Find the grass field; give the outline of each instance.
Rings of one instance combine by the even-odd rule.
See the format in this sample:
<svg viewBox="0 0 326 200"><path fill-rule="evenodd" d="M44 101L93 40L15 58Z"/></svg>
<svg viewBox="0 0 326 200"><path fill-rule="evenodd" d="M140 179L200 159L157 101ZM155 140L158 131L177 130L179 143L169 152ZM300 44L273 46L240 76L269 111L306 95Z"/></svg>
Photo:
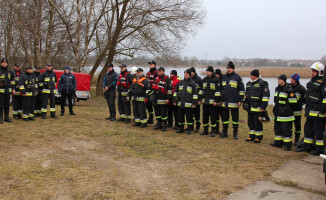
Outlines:
<svg viewBox="0 0 326 200"><path fill-rule="evenodd" d="M49 119L44 120L37 118L35 122L24 122L20 120L0 125L0 199L220 199L258 180L267 179L271 172L287 161L304 157L306 153L286 152L281 149L269 147L269 143L273 141L273 123L265 124L264 139L261 144L247 143L243 140L248 137L248 129L246 123L240 123L240 140L212 138L208 136L177 134L171 130L166 132L154 131L152 125L144 129L137 128L117 122L111 122L104 120L108 115L108 109L103 97L93 97L90 101L77 103L74 110L77 115L73 116L66 115L57 119ZM241 121L246 122L246 113L241 109Z"/></svg>

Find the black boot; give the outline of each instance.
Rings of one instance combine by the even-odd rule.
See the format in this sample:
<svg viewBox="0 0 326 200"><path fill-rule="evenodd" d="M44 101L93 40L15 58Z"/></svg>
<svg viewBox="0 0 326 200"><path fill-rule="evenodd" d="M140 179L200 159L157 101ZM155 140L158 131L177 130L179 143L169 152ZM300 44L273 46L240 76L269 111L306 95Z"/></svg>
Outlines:
<svg viewBox="0 0 326 200"><path fill-rule="evenodd" d="M167 125L167 127L172 128L173 126L173 121L169 121Z"/></svg>
<svg viewBox="0 0 326 200"><path fill-rule="evenodd" d="M58 118L55 113L56 112L51 112L51 118Z"/></svg>
<svg viewBox="0 0 326 200"><path fill-rule="evenodd" d="M238 128L236 127L234 128L233 129L233 139L238 140Z"/></svg>
<svg viewBox="0 0 326 200"><path fill-rule="evenodd" d="M157 119L157 123L154 128L154 130L162 129L162 119Z"/></svg>
<svg viewBox="0 0 326 200"><path fill-rule="evenodd" d="M8 109L4 109L4 121L7 122L11 123L12 121L9 116L9 107Z"/></svg>
<svg viewBox="0 0 326 200"><path fill-rule="evenodd" d="M200 135L208 135L208 129L209 127L208 126L204 126L204 130L201 134L200 132Z"/></svg>
<svg viewBox="0 0 326 200"><path fill-rule="evenodd" d="M179 129L175 132L178 133L184 133L185 132L184 127L184 125L179 125Z"/></svg>
<svg viewBox="0 0 326 200"><path fill-rule="evenodd" d="M177 124L175 124L175 127L174 125L173 130L178 130L179 129Z"/></svg>
<svg viewBox="0 0 326 200"><path fill-rule="evenodd" d="M212 127L212 129L210 133L210 137L215 137L216 135L215 130L216 132L216 127Z"/></svg>
<svg viewBox="0 0 326 200"><path fill-rule="evenodd" d="M140 128L145 128L147 125L147 123L141 123L140 126Z"/></svg>
<svg viewBox="0 0 326 200"><path fill-rule="evenodd" d="M165 119L163 122L162 130L164 133L167 129L167 121Z"/></svg>
<svg viewBox="0 0 326 200"><path fill-rule="evenodd" d="M149 124L153 124L154 123L153 120L153 114L150 114L148 120L147 124L148 123Z"/></svg>
<svg viewBox="0 0 326 200"><path fill-rule="evenodd" d="M223 124L223 130L221 136L220 134L220 138L227 138L228 136L227 131L228 133L228 124Z"/></svg>
<svg viewBox="0 0 326 200"><path fill-rule="evenodd" d="M70 111L70 115L77 115L72 111Z"/></svg>
<svg viewBox="0 0 326 200"><path fill-rule="evenodd" d="M196 128L195 132L198 133L199 133L200 128L201 124L200 122L196 122Z"/></svg>
<svg viewBox="0 0 326 200"><path fill-rule="evenodd" d="M3 112L1 108L0 111L0 124L3 124Z"/></svg>
<svg viewBox="0 0 326 200"><path fill-rule="evenodd" d="M295 133L295 139L293 145L296 146L297 146L298 143L300 138L300 133Z"/></svg>
<svg viewBox="0 0 326 200"><path fill-rule="evenodd" d="M46 114L46 112L42 112L42 119L46 119L47 112Z"/></svg>
<svg viewBox="0 0 326 200"><path fill-rule="evenodd" d="M64 116L64 112L61 112L60 116Z"/></svg>
<svg viewBox="0 0 326 200"><path fill-rule="evenodd" d="M192 125L188 125L187 130L186 134L187 133L189 135L190 135L193 129L193 126Z"/></svg>
<svg viewBox="0 0 326 200"><path fill-rule="evenodd" d="M131 120L132 119L126 118L124 122L125 124L129 124Z"/></svg>
<svg viewBox="0 0 326 200"><path fill-rule="evenodd" d="M142 124L140 122L136 122L131 126L140 126Z"/></svg>

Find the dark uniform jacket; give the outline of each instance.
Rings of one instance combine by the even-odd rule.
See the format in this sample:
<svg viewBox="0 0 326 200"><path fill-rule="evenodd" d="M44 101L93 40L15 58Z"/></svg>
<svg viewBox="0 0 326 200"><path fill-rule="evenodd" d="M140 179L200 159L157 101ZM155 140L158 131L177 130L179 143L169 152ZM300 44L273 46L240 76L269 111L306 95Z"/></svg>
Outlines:
<svg viewBox="0 0 326 200"><path fill-rule="evenodd" d="M202 92L202 78L200 78L197 74L197 72L194 77L191 79L196 83L196 87L198 91L198 94L201 90ZM200 95L198 100L201 101L201 97Z"/></svg>
<svg viewBox="0 0 326 200"><path fill-rule="evenodd" d="M32 73L28 73L26 72L20 77L19 82L19 88L21 93L25 96L35 96L36 92L38 92L38 86L35 75Z"/></svg>
<svg viewBox="0 0 326 200"><path fill-rule="evenodd" d="M176 104L181 108L191 108L193 104L194 105L197 105L198 101L198 91L196 83L192 80L194 79L188 78L190 79L184 79L180 81L176 87L175 91L173 95L173 99Z"/></svg>
<svg viewBox="0 0 326 200"><path fill-rule="evenodd" d="M294 121L294 110L296 110L298 106L297 105L297 98L294 92L289 83L287 83L283 86L277 86L275 90L274 102L275 104L273 110L274 115L276 121L285 122Z"/></svg>
<svg viewBox="0 0 326 200"><path fill-rule="evenodd" d="M0 66L0 94L10 94L15 87L15 83L12 72L10 71L8 67L4 68L5 67Z"/></svg>
<svg viewBox="0 0 326 200"><path fill-rule="evenodd" d="M306 106L305 109L305 116L311 118L325 118L326 116L326 85L322 83L322 77L313 77L307 84Z"/></svg>
<svg viewBox="0 0 326 200"><path fill-rule="evenodd" d="M268 83L262 79L260 78L253 82L251 81L247 82L246 87L245 98L245 102L247 102L249 103L248 112L261 112L261 109L266 110L268 103L270 95L270 91L268 87Z"/></svg>
<svg viewBox="0 0 326 200"><path fill-rule="evenodd" d="M149 81L144 75L139 78L136 77L134 78L129 90L128 94L130 99L132 100L144 102L145 100L149 98L149 94L151 90L151 86Z"/></svg>
<svg viewBox="0 0 326 200"><path fill-rule="evenodd" d="M61 92L66 93L72 93L76 92L77 85L77 81L76 80L75 75L71 74L70 70L68 74L65 73L61 75L59 81L58 86L58 90L61 94Z"/></svg>
<svg viewBox="0 0 326 200"><path fill-rule="evenodd" d="M153 85L155 80L158 75L157 72L158 72L156 68L156 67L152 68L150 70L146 75L147 79L149 80L151 85Z"/></svg>
<svg viewBox="0 0 326 200"><path fill-rule="evenodd" d="M19 80L23 73L21 70L17 71L16 70L12 70L13 80L14 78L15 84L15 96L19 96L20 95L19 84L18 85L19 81Z"/></svg>
<svg viewBox="0 0 326 200"><path fill-rule="evenodd" d="M34 71L33 73L36 79L36 81L38 85L38 90L41 91L43 90L43 82L40 81L41 79L42 74L39 72Z"/></svg>
<svg viewBox="0 0 326 200"><path fill-rule="evenodd" d="M214 102L219 103L221 96L221 87L219 78L218 78L213 73L211 77L207 76L203 78L202 85L203 83L202 89L203 90L199 92L200 99L201 99L203 104L208 105L212 105Z"/></svg>
<svg viewBox="0 0 326 200"><path fill-rule="evenodd" d="M116 91L116 86L118 78L118 74L112 69L112 71L108 72L105 76L103 80L102 84L104 88L107 87L108 87L109 90L104 93L106 97L107 93L115 93Z"/></svg>
<svg viewBox="0 0 326 200"><path fill-rule="evenodd" d="M243 102L245 91L245 90L242 78L237 74L234 72L232 73L223 75L222 80L222 102L223 100L222 106L226 108L238 108L238 102Z"/></svg>
<svg viewBox="0 0 326 200"><path fill-rule="evenodd" d="M172 100L172 88L171 81L169 77L165 75L161 76L157 76L152 86L152 94L154 95L155 99L154 103L159 105L166 104L165 100Z"/></svg>
<svg viewBox="0 0 326 200"><path fill-rule="evenodd" d="M54 73L52 69L51 71L46 70L46 71L42 73L41 77L40 82L43 83L43 88L42 93L54 94L56 92L55 90L55 86L57 82L57 78L55 72Z"/></svg>
<svg viewBox="0 0 326 200"><path fill-rule="evenodd" d="M294 86L291 83L291 86L297 98L298 103L298 107L294 112L294 116L301 116L302 114L302 107L306 102L306 88L299 83L298 84Z"/></svg>
<svg viewBox="0 0 326 200"><path fill-rule="evenodd" d="M117 90L119 94L119 95L126 96L128 95L128 91L132 82L134 77L131 73L126 70L119 74L119 75L117 83Z"/></svg>

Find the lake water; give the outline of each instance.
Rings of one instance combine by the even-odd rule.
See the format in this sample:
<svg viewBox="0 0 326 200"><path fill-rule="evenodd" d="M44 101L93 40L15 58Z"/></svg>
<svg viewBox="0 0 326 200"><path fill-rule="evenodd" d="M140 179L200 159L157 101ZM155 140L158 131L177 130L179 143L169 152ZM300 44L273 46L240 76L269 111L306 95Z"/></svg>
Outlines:
<svg viewBox="0 0 326 200"><path fill-rule="evenodd" d="M272 105L274 104L273 100L275 88L278 86L277 77L273 78L266 78L262 77L264 80L268 82L270 91L270 97L269 104ZM172 70L176 70L178 74L182 79L183 77L184 71L189 68L165 68L166 75L170 75L170 73ZM196 68L196 71L199 76L203 78L206 75L203 75L203 72L205 72L206 68ZM306 85L309 81L311 79L300 79L301 84L305 87L306 87ZM243 79L244 84L246 84L250 79L250 77L242 77ZM142 67L142 68L146 74L149 70L149 68L148 67ZM119 67L114 67L114 69L118 74L120 71ZM91 67L86 67L86 71L90 72ZM99 68L96 73L98 73L100 72L102 68ZM287 82L291 82L289 76ZM128 69L129 71L131 67L128 67Z"/></svg>

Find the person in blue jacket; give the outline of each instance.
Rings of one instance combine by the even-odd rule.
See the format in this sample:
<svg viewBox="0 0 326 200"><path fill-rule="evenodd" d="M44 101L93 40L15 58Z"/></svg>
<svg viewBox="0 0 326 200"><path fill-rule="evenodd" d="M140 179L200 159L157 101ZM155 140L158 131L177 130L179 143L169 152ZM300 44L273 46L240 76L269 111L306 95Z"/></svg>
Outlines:
<svg viewBox="0 0 326 200"><path fill-rule="evenodd" d="M61 75L59 80L58 87L59 94L61 94L61 116L63 116L65 111L65 106L66 98L68 98L69 107L69 111L70 115L75 115L75 113L73 111L72 98L74 97L76 90L77 86L77 82L75 77L71 72L70 68L67 66L66 68L65 66L64 74Z"/></svg>
<svg viewBox="0 0 326 200"><path fill-rule="evenodd" d="M111 63L106 66L107 68L107 73L104 78L102 84L105 91L104 94L106 100L109 107L110 116L106 118L106 120L115 121L116 119L116 108L115 104L116 96L116 84L118 79L118 75L113 68L114 67Z"/></svg>

